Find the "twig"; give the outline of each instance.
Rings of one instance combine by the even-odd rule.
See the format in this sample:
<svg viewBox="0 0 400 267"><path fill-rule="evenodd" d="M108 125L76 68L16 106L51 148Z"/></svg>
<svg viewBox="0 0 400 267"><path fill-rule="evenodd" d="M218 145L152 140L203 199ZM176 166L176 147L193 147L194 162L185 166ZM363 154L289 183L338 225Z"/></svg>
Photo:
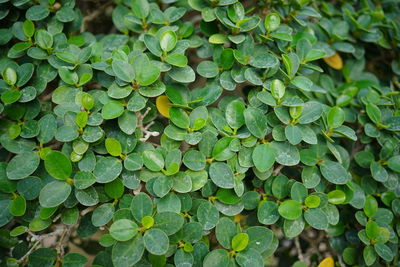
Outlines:
<svg viewBox="0 0 400 267"><path fill-rule="evenodd" d="M26 232L31 236L30 241L39 241L39 242L48 237L56 235L60 235L64 230L64 226L63 228L60 228L52 232L45 234L41 235L37 235L30 231Z"/></svg>
<svg viewBox="0 0 400 267"><path fill-rule="evenodd" d="M142 188L143 186L141 182L138 187L139 188L137 188L133 190L132 191L133 195L137 195L138 194L142 191Z"/></svg>
<svg viewBox="0 0 400 267"><path fill-rule="evenodd" d="M140 138L139 140L143 142L147 141L150 137L154 136L154 137L159 135L160 133L155 131L151 131L147 130L155 123L153 122L151 122L145 126L144 127L143 120L150 111L151 109L149 106L144 113L144 114L139 113L141 112L136 112L137 118L137 127L144 133L144 137Z"/></svg>
<svg viewBox="0 0 400 267"><path fill-rule="evenodd" d="M346 266L344 262L343 261L342 257L339 255L337 255L338 261L341 267L342 267Z"/></svg>
<svg viewBox="0 0 400 267"><path fill-rule="evenodd" d="M273 172L273 175L276 176L281 173L279 172L283 169L284 165L280 165L276 168L275 169Z"/></svg>
<svg viewBox="0 0 400 267"><path fill-rule="evenodd" d="M23 263L35 249L40 243L40 241L36 241L36 242L28 251L24 256L19 259L19 263Z"/></svg>
<svg viewBox="0 0 400 267"><path fill-rule="evenodd" d="M86 29L86 23L91 21L95 19L104 12L105 9L113 3L114 2L110 1L106 3L98 8L93 12L83 17L82 22L80 29L80 32L84 32Z"/></svg>
<svg viewBox="0 0 400 267"><path fill-rule="evenodd" d="M304 262L304 258L301 248L299 240L299 238L297 235L294 239L294 241L296 248L299 260L303 262Z"/></svg>
<svg viewBox="0 0 400 267"><path fill-rule="evenodd" d="M66 227L62 233L62 234L58 242L57 249L56 247L57 252L61 259L63 256L65 251L64 250L64 240L66 236L69 231L68 227Z"/></svg>
<svg viewBox="0 0 400 267"><path fill-rule="evenodd" d="M59 214L53 219L53 223L57 221L57 220L61 218L62 214L61 213Z"/></svg>
<svg viewBox="0 0 400 267"><path fill-rule="evenodd" d="M97 206L92 206L90 207L89 207L85 209L80 212L81 217L82 217L94 210L96 207Z"/></svg>
<svg viewBox="0 0 400 267"><path fill-rule="evenodd" d="M159 134L159 132L154 131L150 131L148 130L150 126L152 126L154 123L154 121L151 122L143 128L141 129L144 134L145 132L145 136L139 139L139 140L143 142L147 141L150 137L154 136L158 136Z"/></svg>

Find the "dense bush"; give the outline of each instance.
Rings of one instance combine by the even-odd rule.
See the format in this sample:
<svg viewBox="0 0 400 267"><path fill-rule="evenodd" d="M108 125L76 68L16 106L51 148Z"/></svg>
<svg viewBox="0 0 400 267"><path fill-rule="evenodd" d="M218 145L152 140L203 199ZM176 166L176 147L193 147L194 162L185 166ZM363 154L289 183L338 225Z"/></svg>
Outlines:
<svg viewBox="0 0 400 267"><path fill-rule="evenodd" d="M399 266L400 204L400 115L399 78L400 4L394 0L371 1L341 1L275 0L239 2L235 0L168 0L153 2L145 0L87 1L61 0L0 0L0 94L0 266L52 266L79 267L93 261L93 266L206 266L297 266Z"/></svg>

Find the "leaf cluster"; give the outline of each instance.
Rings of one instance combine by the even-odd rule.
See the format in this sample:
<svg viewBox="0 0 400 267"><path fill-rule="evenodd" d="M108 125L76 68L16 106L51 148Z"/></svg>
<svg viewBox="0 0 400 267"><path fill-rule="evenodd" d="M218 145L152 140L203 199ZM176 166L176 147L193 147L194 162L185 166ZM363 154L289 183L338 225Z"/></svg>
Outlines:
<svg viewBox="0 0 400 267"><path fill-rule="evenodd" d="M73 0L0 0L0 215L0 266L84 266L89 262L85 256L62 249L64 237L88 238L103 230L98 242L103 249L95 255L93 266L114 267L145 266L243 266L266 266L273 256L282 257L281 241L301 237L308 231L323 232L335 259L350 266L398 266L400 225L400 111L399 83L400 5L395 1L310 1L306 0L242 2L235 0L190 0L186 1L116 0L110 4L109 20L118 32L96 34L83 31L87 18ZM57 232L57 227L65 227L68 231L58 237L56 247L42 247L40 236ZM317 256L305 263L297 262L292 266L311 266L322 259ZM333 266L333 258L327 258L319 266Z"/></svg>

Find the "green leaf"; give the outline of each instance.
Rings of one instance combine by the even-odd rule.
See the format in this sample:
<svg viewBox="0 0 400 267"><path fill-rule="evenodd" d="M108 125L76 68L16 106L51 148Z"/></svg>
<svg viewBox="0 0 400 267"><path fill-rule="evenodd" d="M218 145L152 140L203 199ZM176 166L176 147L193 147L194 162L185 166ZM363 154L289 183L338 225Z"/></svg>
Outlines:
<svg viewBox="0 0 400 267"><path fill-rule="evenodd" d="M8 179L12 180L16 180L23 179L27 177L33 173L38 167L40 163L40 158L37 152L28 152L28 151L17 155L12 158L8 164L6 170L7 175Z"/></svg>
<svg viewBox="0 0 400 267"><path fill-rule="evenodd" d="M2 100L4 104L11 104L16 102L20 99L21 95L22 95L20 91L14 90L7 90L1 94L1 100Z"/></svg>
<svg viewBox="0 0 400 267"><path fill-rule="evenodd" d="M238 100L236 100L229 103L226 108L225 114L226 120L231 128L235 129L239 128L245 124L245 120L243 112L245 111L245 106L243 102Z"/></svg>
<svg viewBox="0 0 400 267"><path fill-rule="evenodd" d="M152 215L153 205L152 201L148 195L144 193L140 193L134 197L131 203L130 207L132 214L136 221L141 222L142 218L146 216L150 216ZM156 222L157 224L157 219Z"/></svg>
<svg viewBox="0 0 400 267"><path fill-rule="evenodd" d="M28 9L25 15L26 19L28 19L34 21L38 21L42 20L47 17L50 13L49 9L46 6L42 5L34 5Z"/></svg>
<svg viewBox="0 0 400 267"><path fill-rule="evenodd" d="M139 57L136 57L133 64L134 64L135 72L136 75L135 80L142 86L148 86L156 82L158 79L161 73L159 67L150 63L148 59L143 57L137 56Z"/></svg>
<svg viewBox="0 0 400 267"><path fill-rule="evenodd" d="M372 240L373 239L375 239L379 234L379 228L378 224L374 221L368 221L365 228L367 237Z"/></svg>
<svg viewBox="0 0 400 267"><path fill-rule="evenodd" d="M300 154L297 147L292 145L287 142L273 142L272 145L274 148L276 152L276 159L275 157L276 162L282 165L289 166L293 166L298 164L300 160Z"/></svg>
<svg viewBox="0 0 400 267"><path fill-rule="evenodd" d="M68 69L67 67L62 67L58 69L58 73L63 82L70 85L77 85L79 81L79 77L77 73Z"/></svg>
<svg viewBox="0 0 400 267"><path fill-rule="evenodd" d="M304 229L305 225L305 223L302 217L300 217L295 220L286 220L285 219L283 228L285 236L288 238L292 238L297 236L301 234Z"/></svg>
<svg viewBox="0 0 400 267"><path fill-rule="evenodd" d="M310 208L304 212L304 218L307 223L312 227L319 230L323 230L327 229L329 224L328 221L327 215L319 208Z"/></svg>
<svg viewBox="0 0 400 267"><path fill-rule="evenodd" d="M395 155L397 156L391 156L393 157L389 158L387 165L390 169L398 173L400 173L400 155Z"/></svg>
<svg viewBox="0 0 400 267"><path fill-rule="evenodd" d="M127 267L133 266L135 264L141 259L145 249L142 235L137 235L133 240L122 242L118 242L113 246L111 256L114 266Z"/></svg>
<svg viewBox="0 0 400 267"><path fill-rule="evenodd" d="M189 128L190 124L190 120L188 115L187 114L184 110L179 108L172 107L170 108L169 109L169 115L173 123L180 128L185 129Z"/></svg>
<svg viewBox="0 0 400 267"><path fill-rule="evenodd" d="M363 251L363 257L366 264L368 266L372 265L376 260L376 253L373 246L366 246Z"/></svg>
<svg viewBox="0 0 400 267"><path fill-rule="evenodd" d="M177 82L184 83L190 83L195 81L195 73L191 67L189 66L184 66L186 67L178 68L171 68L173 69L169 71L168 74L171 78Z"/></svg>
<svg viewBox="0 0 400 267"><path fill-rule="evenodd" d="M282 99L285 93L285 87L282 81L277 79L276 79L272 81L270 85L270 90L273 97L277 100L278 100Z"/></svg>
<svg viewBox="0 0 400 267"><path fill-rule="evenodd" d="M212 35L208 39L210 43L215 44L223 44L229 41L228 40L228 39L226 35L217 33Z"/></svg>
<svg viewBox="0 0 400 267"><path fill-rule="evenodd" d="M278 206L279 205L274 202L270 201L264 201L258 206L257 215L258 221L263 224L267 225L271 225L277 222L280 217L278 211Z"/></svg>
<svg viewBox="0 0 400 267"><path fill-rule="evenodd" d="M164 167L164 160L163 156L159 151L155 150L145 150L142 155L144 164L147 168L153 171L159 171L163 169Z"/></svg>
<svg viewBox="0 0 400 267"><path fill-rule="evenodd" d="M124 113L124 107L120 102L116 101L110 101L103 106L102 111L102 118L106 120L114 119L120 116Z"/></svg>
<svg viewBox="0 0 400 267"><path fill-rule="evenodd" d="M272 248L273 246L274 239L275 239L273 231L265 227L261 226L252 226L248 228L244 231L249 235L249 242L247 248L251 248L256 250L260 253L266 252Z"/></svg>
<svg viewBox="0 0 400 267"><path fill-rule="evenodd" d="M307 196L304 202L305 202L305 205L309 208L317 208L320 204L321 200L319 199L321 198L316 195L309 195L311 196Z"/></svg>
<svg viewBox="0 0 400 267"><path fill-rule="evenodd" d="M106 203L97 207L92 214L91 220L93 225L97 227L100 227L106 225L112 218L115 211L115 208L113 204L111 203Z"/></svg>
<svg viewBox="0 0 400 267"><path fill-rule="evenodd" d="M182 54L168 54L165 59L166 62L171 65L179 67L183 67L187 66L188 60L186 56Z"/></svg>
<svg viewBox="0 0 400 267"><path fill-rule="evenodd" d="M114 59L112 62L112 68L116 76L120 79L126 82L132 82L135 78L135 73L132 65L125 61L117 59Z"/></svg>
<svg viewBox="0 0 400 267"><path fill-rule="evenodd" d="M267 53L261 53L263 54L258 54L254 56L251 57L249 63L252 66L259 69L264 68L271 68L279 64L279 62L277 58L271 54Z"/></svg>
<svg viewBox="0 0 400 267"><path fill-rule="evenodd" d="M234 187L234 180L233 173L231 169L226 163L220 162L213 162L210 166L209 172L211 180L219 187L228 189Z"/></svg>
<svg viewBox="0 0 400 267"><path fill-rule="evenodd" d="M174 234L179 231L182 227L184 223L184 218L179 214L172 212L160 212L155 215L154 219L155 221L154 228L158 228L165 232L168 236Z"/></svg>
<svg viewBox="0 0 400 267"><path fill-rule="evenodd" d="M228 251L221 249L215 249L217 250L213 250L206 255L203 262L203 266L214 267L229 266L230 258L228 252Z"/></svg>
<svg viewBox="0 0 400 267"><path fill-rule="evenodd" d="M184 162L185 166L194 171L199 171L204 169L206 165L206 158L202 152L195 150L188 150L184 155L183 160L183 164Z"/></svg>
<svg viewBox="0 0 400 267"><path fill-rule="evenodd" d="M269 13L265 18L264 25L266 30L269 32L275 31L279 26L280 24L280 17L278 13Z"/></svg>
<svg viewBox="0 0 400 267"><path fill-rule="evenodd" d="M312 91L313 82L308 78L304 76L296 76L295 78L291 80L290 84L300 89L301 90L308 92L306 91Z"/></svg>
<svg viewBox="0 0 400 267"><path fill-rule="evenodd" d="M197 212L197 217L199 221L203 226L204 231L205 230L210 230L215 227L218 222L219 218L219 212L215 206L209 202L205 202L198 207Z"/></svg>
<svg viewBox="0 0 400 267"><path fill-rule="evenodd" d="M137 153L130 153L124 160L124 166L127 170L132 171L140 170L142 168L143 164L143 160L141 156Z"/></svg>
<svg viewBox="0 0 400 267"><path fill-rule="evenodd" d="M260 109L249 107L251 108L247 108L244 112L244 116L246 125L249 130L255 137L260 138L264 138L268 130L267 122L265 116Z"/></svg>
<svg viewBox="0 0 400 267"><path fill-rule="evenodd" d="M106 184L105 183L104 189L107 195L112 198L114 199L118 199L121 198L124 192L124 185L121 179L116 179L111 182Z"/></svg>
<svg viewBox="0 0 400 267"><path fill-rule="evenodd" d="M16 71L12 68L10 67L6 67L3 72L2 75L4 80L7 84L12 86L16 84L17 82L17 75Z"/></svg>
<svg viewBox="0 0 400 267"><path fill-rule="evenodd" d="M236 262L242 267L251 266L263 266L263 259L261 255L257 250L251 248L246 250L245 250L237 254L236 258Z"/></svg>
<svg viewBox="0 0 400 267"><path fill-rule="evenodd" d="M296 125L289 125L285 127L285 135L290 144L295 145L299 144L301 141L303 137L301 131L301 129Z"/></svg>
<svg viewBox="0 0 400 267"><path fill-rule="evenodd" d="M28 262L33 263L37 266L53 266L53 265L57 258L57 254L56 251L48 248L40 248L35 250L29 255Z"/></svg>
<svg viewBox="0 0 400 267"><path fill-rule="evenodd" d="M80 189L75 190L75 196L79 203L80 203L85 206L92 206L96 205L99 201L99 196L95 188L90 186L90 187L87 188L83 190L78 190Z"/></svg>
<svg viewBox="0 0 400 267"><path fill-rule="evenodd" d="M126 134L131 135L135 132L137 124L137 118L135 114L135 113L125 110L122 116L118 117L118 125L122 131Z"/></svg>
<svg viewBox="0 0 400 267"><path fill-rule="evenodd" d="M161 35L160 40L160 45L161 49L165 52L168 52L174 49L177 43L177 37L174 31L166 31Z"/></svg>
<svg viewBox="0 0 400 267"><path fill-rule="evenodd" d="M189 246L190 243L186 243L183 249L178 249L175 254L174 257L174 262L175 266L192 266L194 261L193 255L191 253L187 252L186 253L187 248L191 246L191 245Z"/></svg>
<svg viewBox="0 0 400 267"><path fill-rule="evenodd" d="M320 59L326 56L326 52L322 50L316 49L311 49L306 55L305 60L306 62L313 61L319 59Z"/></svg>
<svg viewBox="0 0 400 267"><path fill-rule="evenodd" d="M122 148L120 143L117 139L111 138L107 138L105 141L105 146L108 153L113 156L117 156L121 155L122 151Z"/></svg>
<svg viewBox="0 0 400 267"><path fill-rule="evenodd" d="M295 220L301 216L302 214L302 208L301 203L298 202L294 200L286 200L280 204L278 210L279 214L284 218L290 220Z"/></svg>
<svg viewBox="0 0 400 267"><path fill-rule="evenodd" d="M230 205L233 205L239 202L241 199L242 198L237 195L236 195L235 191L230 189L225 189L222 188L218 189L216 196L218 200L222 203Z"/></svg>
<svg viewBox="0 0 400 267"><path fill-rule="evenodd" d="M340 163L327 160L322 162L319 166L322 174L325 179L334 184L345 184L351 180L351 177Z"/></svg>
<svg viewBox="0 0 400 267"><path fill-rule="evenodd" d="M26 202L25 198L21 196L17 196L16 198L11 201L9 208L10 214L14 216L22 216L25 214L26 208Z"/></svg>
<svg viewBox="0 0 400 267"><path fill-rule="evenodd" d="M47 228L51 225L51 219L43 220L38 217L34 217L29 224L29 230L36 232L41 231Z"/></svg>
<svg viewBox="0 0 400 267"><path fill-rule="evenodd" d="M149 4L147 0L131 0L131 7L133 12L135 16L141 19L145 19L149 14L150 10L150 8Z"/></svg>
<svg viewBox="0 0 400 267"><path fill-rule="evenodd" d="M328 125L332 128L336 128L342 125L345 120L345 114L343 110L339 107L335 106L335 107L330 108L327 114L327 121Z"/></svg>
<svg viewBox="0 0 400 267"><path fill-rule="evenodd" d="M219 73L218 65L214 62L210 61L202 61L197 67L197 72L202 76L206 78L211 78L216 77Z"/></svg>
<svg viewBox="0 0 400 267"><path fill-rule="evenodd" d="M88 261L86 257L78 253L68 253L63 257L62 264L63 267L84 267L87 263Z"/></svg>
<svg viewBox="0 0 400 267"><path fill-rule="evenodd" d="M0 164L0 190L5 193L14 193L17 188L17 182L12 180L8 178L6 173L7 163L3 162L1 163ZM25 195L20 192L22 190L17 190L23 195ZM29 178L23 180L27 181ZM33 183L32 183L33 185L35 184Z"/></svg>
<svg viewBox="0 0 400 267"><path fill-rule="evenodd" d="M199 241L202 237L203 228L201 223L197 222L190 222L188 223L187 223L183 226L182 231L183 241L193 243Z"/></svg>
<svg viewBox="0 0 400 267"><path fill-rule="evenodd" d="M389 177L388 173L384 167L377 162L373 161L372 161L370 165L370 168L372 176L376 181L381 182L385 182L387 181Z"/></svg>
<svg viewBox="0 0 400 267"><path fill-rule="evenodd" d="M43 187L41 178L31 176L19 181L18 182L17 187L18 193L22 196L27 200L32 200L38 197L41 189ZM7 187L2 187L2 190L6 191ZM11 190L7 190L12 192L14 192L13 191L12 187ZM0 185L3 186L3 183L0 182Z"/></svg>
<svg viewBox="0 0 400 267"><path fill-rule="evenodd" d="M318 102L312 101L308 101L310 102L306 102L303 106L302 112L300 116L297 121L301 124L308 124L315 121L319 119L322 113L322 105Z"/></svg>
<svg viewBox="0 0 400 267"><path fill-rule="evenodd" d="M224 248L229 249L231 248L231 242L232 238L236 235L237 231L235 223L230 219L226 217L221 217L218 222L215 229L216 237L220 245L222 245Z"/></svg>
<svg viewBox="0 0 400 267"><path fill-rule="evenodd" d="M39 202L42 207L51 208L51 207L55 207L61 204L65 201L66 201L71 192L71 186L67 183L63 181L52 181L44 186L40 192L39 198Z"/></svg>
<svg viewBox="0 0 400 267"><path fill-rule="evenodd" d="M376 214L378 210L378 204L376 200L373 196L369 195L367 195L365 199L365 203L363 209L366 216L370 218Z"/></svg>
<svg viewBox="0 0 400 267"><path fill-rule="evenodd" d="M242 251L246 248L249 242L249 237L247 233L240 233L236 235L235 235L232 240L232 249L237 252Z"/></svg>
<svg viewBox="0 0 400 267"><path fill-rule="evenodd" d="M330 192L329 192L327 196L328 196L328 201L331 203L336 205L344 203L346 199L346 197L345 193L341 190L334 190Z"/></svg>
<svg viewBox="0 0 400 267"><path fill-rule="evenodd" d="M162 55L162 51L158 40L157 38L150 34L145 34L144 37L144 42L149 51L155 55L159 57ZM169 63L168 60L167 62Z"/></svg>
<svg viewBox="0 0 400 267"><path fill-rule="evenodd" d="M109 230L111 235L115 240L120 241L127 241L133 238L137 233L137 229L138 227L136 223L130 220L126 219L121 219L116 221L111 225L111 226Z"/></svg>
<svg viewBox="0 0 400 267"><path fill-rule="evenodd" d="M25 20L23 24L23 28L24 34L28 37L32 37L34 35L35 31L35 26L33 22L29 20Z"/></svg>
<svg viewBox="0 0 400 267"><path fill-rule="evenodd" d="M252 154L252 159L256 168L261 172L265 172L267 171L274 165L276 156L276 152L273 146L269 144L262 144L257 146L256 146Z"/></svg>
<svg viewBox="0 0 400 267"><path fill-rule="evenodd" d="M393 260L394 256L394 254L390 248L385 244L381 243L378 243L374 245L374 248L377 254L383 259L388 262L390 262Z"/></svg>
<svg viewBox="0 0 400 267"><path fill-rule="evenodd" d="M79 212L78 208L74 207L75 208L65 209L62 214L61 219L64 224L71 225L77 224L79 217Z"/></svg>
<svg viewBox="0 0 400 267"><path fill-rule="evenodd" d="M106 183L110 182L114 180L118 177L122 170L122 165L121 161L115 158L111 157L101 157L96 163L93 173L95 175L97 183Z"/></svg>
<svg viewBox="0 0 400 267"><path fill-rule="evenodd" d="M44 162L46 171L53 177L60 180L65 180L71 176L72 170L72 165L69 159L64 153L57 151L52 151L47 154Z"/></svg>
<svg viewBox="0 0 400 267"><path fill-rule="evenodd" d="M157 255L163 255L168 252L169 244L169 239L168 237L162 230L154 228L147 231L145 233L143 237L144 244L146 249L152 254Z"/></svg>
<svg viewBox="0 0 400 267"><path fill-rule="evenodd" d="M366 105L366 109L368 117L375 123L377 123L381 122L381 117L382 117L380 109L375 105L371 103L369 103Z"/></svg>
<svg viewBox="0 0 400 267"><path fill-rule="evenodd" d="M144 228L145 227L147 229L151 229L149 228L153 227L154 223L154 218L150 216L146 216L142 218L141 222Z"/></svg>

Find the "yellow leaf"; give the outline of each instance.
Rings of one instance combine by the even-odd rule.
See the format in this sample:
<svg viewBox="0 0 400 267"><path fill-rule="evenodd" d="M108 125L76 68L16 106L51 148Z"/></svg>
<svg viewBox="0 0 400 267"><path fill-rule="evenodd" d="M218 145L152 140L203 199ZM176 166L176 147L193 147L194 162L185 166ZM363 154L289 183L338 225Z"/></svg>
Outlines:
<svg viewBox="0 0 400 267"><path fill-rule="evenodd" d="M167 118L170 118L169 113L170 106L171 104L167 96L158 96L156 100L156 106L160 114Z"/></svg>
<svg viewBox="0 0 400 267"><path fill-rule="evenodd" d="M243 217L241 214L238 214L234 216L234 220L236 223L240 223Z"/></svg>
<svg viewBox="0 0 400 267"><path fill-rule="evenodd" d="M328 257L324 259L324 260L319 263L318 267L334 267L334 261L332 257Z"/></svg>
<svg viewBox="0 0 400 267"><path fill-rule="evenodd" d="M343 62L341 56L337 53L336 53L332 55L333 56L323 58L326 63L331 67L334 69L339 70L343 68Z"/></svg>

